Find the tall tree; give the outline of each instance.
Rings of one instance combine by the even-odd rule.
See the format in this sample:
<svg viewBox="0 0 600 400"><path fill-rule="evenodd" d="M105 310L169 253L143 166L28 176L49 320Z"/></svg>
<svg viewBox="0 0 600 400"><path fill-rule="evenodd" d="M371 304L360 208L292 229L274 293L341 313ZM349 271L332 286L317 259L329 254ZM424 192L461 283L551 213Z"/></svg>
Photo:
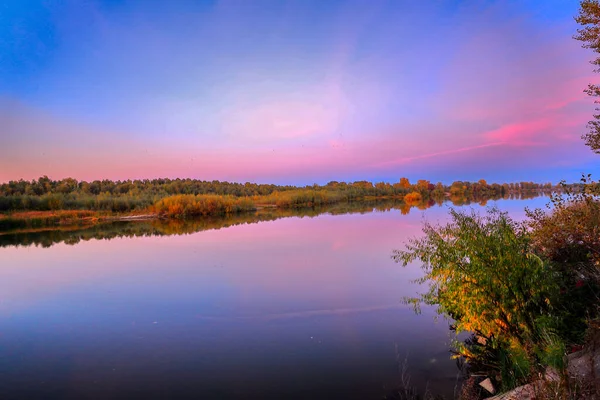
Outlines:
<svg viewBox="0 0 600 400"><path fill-rule="evenodd" d="M576 22L582 26L574 37L577 40L583 42L582 47L590 49L595 53L600 54L600 0L581 0L579 13L575 18ZM600 154L600 114L594 114L593 119L588 122L588 132L582 136L586 143L595 153ZM585 92L592 97L600 97L600 85L593 84L589 84ZM600 55L590 62L597 67L594 72L600 72ZM595 103L600 103L600 100L595 100ZM597 107L595 111L600 111Z"/></svg>

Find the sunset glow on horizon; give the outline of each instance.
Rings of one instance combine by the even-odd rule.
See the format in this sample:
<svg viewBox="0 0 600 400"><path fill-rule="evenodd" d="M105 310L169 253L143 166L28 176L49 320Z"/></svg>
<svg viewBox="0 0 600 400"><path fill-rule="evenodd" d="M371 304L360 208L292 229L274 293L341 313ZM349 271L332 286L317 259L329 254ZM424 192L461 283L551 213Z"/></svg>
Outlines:
<svg viewBox="0 0 600 400"><path fill-rule="evenodd" d="M24 0L5 3L0 13L0 182L48 176L52 178L101 179L185 178L287 184L305 184L363 180L397 182L401 176L446 182L485 179L489 182L578 180L583 172L600 173L595 156L580 138L595 106L583 91L594 79L590 53L573 40L578 2L521 0L509 1L480 0L424 2L370 0L226 1L48 1Z"/></svg>

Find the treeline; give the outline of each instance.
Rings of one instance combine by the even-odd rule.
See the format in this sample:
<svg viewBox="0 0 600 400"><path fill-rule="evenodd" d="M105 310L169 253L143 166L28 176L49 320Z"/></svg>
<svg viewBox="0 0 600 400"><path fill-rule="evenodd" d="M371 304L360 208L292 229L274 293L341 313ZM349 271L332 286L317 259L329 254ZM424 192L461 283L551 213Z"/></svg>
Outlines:
<svg viewBox="0 0 600 400"><path fill-rule="evenodd" d="M0 218L0 248L11 246L36 246L49 247L57 243L65 243L73 246L81 241L95 240L106 240L122 237L182 235L208 230L220 229L242 224L250 224L292 217L311 218L325 213L336 215L355 213L388 212L392 210L399 210L404 214L409 212L410 207L399 201L390 200L347 203L340 203L329 206L309 208L266 208L255 212L220 215L209 215L205 218L133 220L129 221L100 221L96 224L80 224L80 220L73 220L74 225L70 225L68 219L75 211L60 212L48 219L42 216L23 219ZM54 219L61 219L62 225L68 225L65 229L44 229L53 227ZM77 213L86 213L86 211L81 211Z"/></svg>
<svg viewBox="0 0 600 400"><path fill-rule="evenodd" d="M103 194L117 196L127 195L138 196L146 195L163 197L180 194L207 194L230 195L238 197L269 194L276 190L280 191L284 190L295 189L295 186L282 186L270 184L240 183L235 183L215 181L204 181L192 179L154 179L115 181L109 180L81 181L71 178L67 178L60 180L51 180L46 175L36 180L28 181L24 180L12 181L0 185L0 196L11 196L18 195L41 196L47 194L73 194L97 196Z"/></svg>
<svg viewBox="0 0 600 400"><path fill-rule="evenodd" d="M164 217L159 220L181 223L186 222L187 218L201 216L203 221L224 219L228 221L232 218L252 218L269 214L277 217L288 216L314 216L325 212L333 215L349 213L398 210L402 214L407 216L413 208L423 210L435 206L441 206L446 200L457 206L476 204L484 207L489 200L507 199L520 200L538 197L539 193L527 192L506 194L502 196L493 196L483 199L468 199L463 197L439 198L416 202L411 201L408 195L403 198L371 198L358 201L335 201L334 196L324 199L318 197L312 199L316 203L306 203L309 199L305 197L296 197L293 191L288 191L285 195L274 199L267 196L255 203L247 198L237 198L229 196L203 195L182 195L170 196L161 200L156 204L144 210L143 215L139 215L132 220L129 216L123 216L129 221L138 223L140 219ZM43 230L57 227L70 228L110 223L121 218L109 212L86 210L57 210L53 211L18 211L0 214L0 236L13 230ZM265 201L273 201L266 205Z"/></svg>
<svg viewBox="0 0 600 400"><path fill-rule="evenodd" d="M45 176L35 180L29 181L21 180L0 184L0 212L27 210L45 211L50 210L85 210L123 212L147 209L152 206L158 206L163 199L173 196L222 196L228 198L245 198L251 200L256 205L275 205L279 207L300 207L334 203L341 201L353 201L371 197L407 197L413 202L444 198L483 199L493 197L503 197L508 194L519 193L549 192L557 188L550 183L521 182L517 183L489 184L484 180L473 182L457 181L448 186L441 183L434 184L426 180L420 180L413 184L406 178L401 178L397 183L358 181L352 183L332 181L325 185L313 185L301 187L250 183L235 183L216 181L205 181L190 179L167 179L112 181L110 180L80 181L70 178L59 180L52 180ZM168 209L163 202L159 208ZM191 214L204 214L203 210ZM241 208L251 208L247 203Z"/></svg>
<svg viewBox="0 0 600 400"><path fill-rule="evenodd" d="M341 202L311 207L266 207L249 212L214 214L208 213L202 218L166 218L119 220L98 214L92 211L59 211L51 213L24 212L28 216L24 218L18 214L0 216L0 247L13 246L28 246L32 245L48 247L56 243L76 244L82 240L101 239L110 239L118 237L177 235L189 234L201 231L226 228L234 225L255 223L291 217L310 218L325 214L335 215L354 214L365 214L375 212L391 212L396 211L406 216L413 210L422 210L443 204L441 199L413 204L397 199L376 199L353 202ZM521 199L530 197L526 194L510 194L503 198ZM454 204L458 206L473 204L469 201ZM477 202L481 205L485 205L486 200Z"/></svg>

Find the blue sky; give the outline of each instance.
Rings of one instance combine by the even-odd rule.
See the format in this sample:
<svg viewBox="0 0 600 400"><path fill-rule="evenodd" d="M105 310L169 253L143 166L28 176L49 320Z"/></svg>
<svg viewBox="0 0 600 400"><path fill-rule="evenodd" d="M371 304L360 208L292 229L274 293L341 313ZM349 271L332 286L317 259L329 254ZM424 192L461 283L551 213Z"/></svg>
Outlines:
<svg viewBox="0 0 600 400"><path fill-rule="evenodd" d="M540 181L577 180L582 172L598 172L597 157L580 140L594 105L581 91L595 78L588 60L592 56L571 38L577 27L573 20L578 4L574 1L445 1L421 2L394 0L328 1L49 1L11 0L0 3L0 181L46 175L56 178L113 179L172 177L306 184L334 180L398 180L400 176L437 180Z"/></svg>

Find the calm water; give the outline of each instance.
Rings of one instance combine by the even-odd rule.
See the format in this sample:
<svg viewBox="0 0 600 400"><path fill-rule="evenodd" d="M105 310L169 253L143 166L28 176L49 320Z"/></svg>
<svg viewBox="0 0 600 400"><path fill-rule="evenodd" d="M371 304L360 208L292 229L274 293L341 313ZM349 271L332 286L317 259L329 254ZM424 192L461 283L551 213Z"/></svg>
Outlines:
<svg viewBox="0 0 600 400"><path fill-rule="evenodd" d="M446 221L447 205L402 215L398 210L337 215L324 214L310 218L293 217L227 227L218 230L178 229L187 234L154 236L158 232L146 229L146 236L116 237L110 232L128 229L120 225L92 235L113 238L109 240L44 239L40 236L0 238L0 366L0 399L43 399L176 398L215 399L380 399L401 383L399 365L406 358L411 383L422 389L427 385L432 392L452 396L459 370L449 356L448 345L452 338L445 320L434 321L432 310L426 308L420 316L399 302L403 296L414 294L418 288L409 281L419 276L418 266L403 268L391 261L392 250L401 247L408 237L419 235L423 217L431 221ZM524 207L542 207L548 199L539 198L531 200L503 200L488 203L510 211L516 218L522 218ZM33 242L52 246L13 246Z"/></svg>

